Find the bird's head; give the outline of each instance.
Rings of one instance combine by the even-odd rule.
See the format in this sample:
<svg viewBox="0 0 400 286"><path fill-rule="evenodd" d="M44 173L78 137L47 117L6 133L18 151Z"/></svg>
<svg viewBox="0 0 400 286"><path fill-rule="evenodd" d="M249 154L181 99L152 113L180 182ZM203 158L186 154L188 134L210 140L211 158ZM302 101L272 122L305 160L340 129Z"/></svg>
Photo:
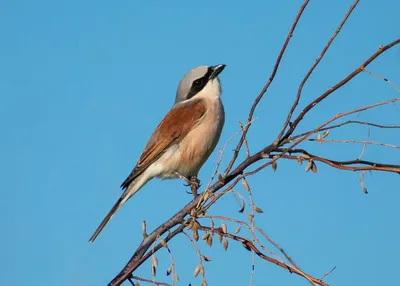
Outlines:
<svg viewBox="0 0 400 286"><path fill-rule="evenodd" d="M176 104L194 97L201 92L206 92L213 96L219 97L221 93L221 89L219 80L218 75L222 72L226 65L224 64L221 64L213 66L199 66L191 70L184 76L180 82L177 90L175 104Z"/></svg>

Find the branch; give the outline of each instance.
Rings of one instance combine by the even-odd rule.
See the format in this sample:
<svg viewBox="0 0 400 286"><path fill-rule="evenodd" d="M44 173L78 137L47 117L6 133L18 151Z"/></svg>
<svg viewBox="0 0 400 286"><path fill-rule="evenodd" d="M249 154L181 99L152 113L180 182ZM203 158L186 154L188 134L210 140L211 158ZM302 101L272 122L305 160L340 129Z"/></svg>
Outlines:
<svg viewBox="0 0 400 286"><path fill-rule="evenodd" d="M334 86L325 92L316 99L306 106L301 112L295 120L289 129L279 142L281 142L290 137L292 133L293 133L297 126L307 113L315 106L330 95L332 93L337 90L343 86L364 70L368 65L384 52L387 50L400 43L400 39L398 39L385 46L380 46L376 52L357 68L345 78Z"/></svg>
<svg viewBox="0 0 400 286"><path fill-rule="evenodd" d="M299 86L296 98L294 103L289 112L286 120L278 136L277 140L279 141L281 138L286 129L289 124L292 117L294 111L299 103L303 87L316 67L322 59L332 43L341 30L344 25L351 14L360 1L356 0L350 8L348 12L347 12L339 26L333 34L328 42L325 46L321 53L312 66L304 78Z"/></svg>
<svg viewBox="0 0 400 286"><path fill-rule="evenodd" d="M388 147L396 149L400 149L400 146L395 145L391 144L384 143L365 140L331 140L321 139L312 138L306 140L311 142L328 143L337 143L341 144L346 143L352 143L368 145L380 145L378 146Z"/></svg>
<svg viewBox="0 0 400 286"><path fill-rule="evenodd" d="M200 205L202 202L207 200L204 194L207 194L209 202L204 208L206 210L220 198L224 194L233 188L241 179L258 172L276 161L283 156L289 157L288 153L296 146L308 138L313 134L321 130L334 121L342 117L355 113L382 105L400 100L400 98L396 98L356 109L350 111L345 113L340 113L315 129L310 131L302 136L287 149L280 148L284 145L290 142L293 138L290 137L306 114L315 106L335 91L350 81L368 65L384 52L400 42L400 39L380 48L358 68L341 81L321 95L307 106L299 115L286 133L278 142L274 142L248 157L244 160L233 170L233 166L237 158L243 144L252 121L253 115L258 104L268 89L275 77L282 58L299 20L309 1L310 0L306 0L300 8L275 64L272 74L262 90L255 100L250 110L247 122L243 129L241 138L234 152L233 156L226 169L223 176L218 177L219 180L207 189L204 193L197 196L177 213L162 224L142 240L135 252L126 265L121 271L110 283L111 286L120 285L131 277L133 272L145 261L166 244L170 240L178 234L182 232L184 228L184 218ZM333 164L333 167L342 168L375 168L374 170L381 170L378 168L387 168L381 171L390 171L398 173L397 165L378 164L373 162L357 160L342 162L329 160L315 155L314 160L328 160L323 163ZM298 269L264 255L255 247L253 243L243 238L234 235L226 234L221 234L236 240L240 241L249 248L256 252L260 257L268 261L276 264L310 280L320 285L327 285L321 281L305 274ZM273 156L272 160L250 172L244 173L247 168L256 162L265 158L269 158L270 154L279 150L280 154ZM168 235L164 238L156 245L157 241L168 232ZM366 166L350 166L354 164L363 164ZM149 252L148 250L153 244L155 245ZM216 193L223 188L226 188L218 193Z"/></svg>
<svg viewBox="0 0 400 286"><path fill-rule="evenodd" d="M136 276L131 276L130 279L138 280L141 281L150 283L154 285L173 286L172 285L167 283L154 281L154 280L147 279Z"/></svg>
<svg viewBox="0 0 400 286"><path fill-rule="evenodd" d="M357 124L370 126L379 128L384 129L400 129L400 125L381 125L369 122L359 121L353 120L349 120L342 123L321 128L317 131L315 132L329 130L342 127L342 126L352 124ZM309 133L311 131L308 131L295 136L290 137L291 141L298 138L302 137Z"/></svg>
<svg viewBox="0 0 400 286"><path fill-rule="evenodd" d="M240 150L242 146L249 128L250 128L254 112L258 104L266 92L273 81L277 72L282 58L285 52L290 40L292 37L299 20L310 0L306 0L302 5L299 10L284 43L278 56L274 67L269 79L255 100L251 108L249 113L247 123L251 123L246 125L243 131L242 136L234 152L233 156L226 169L223 176L226 177L231 170L236 160Z"/></svg>
<svg viewBox="0 0 400 286"><path fill-rule="evenodd" d="M224 232L222 228L212 228L204 226L201 226L200 229L207 231L213 232L225 237L241 242L247 250L253 250L256 255L265 260L281 267L288 270L290 273L294 273L305 278L310 281L316 284L323 286L329 286L320 280L309 275L292 266L272 258L262 253L252 242L245 238L225 232Z"/></svg>
<svg viewBox="0 0 400 286"><path fill-rule="evenodd" d="M388 164L384 164L363 160L358 159L345 161L339 161L333 160L318 156L312 154L303 149L293 149L288 152L291 153L297 153L306 155L307 156L302 158L305 160L319 161L338 169L356 171L383 171L387 172L400 173L400 165ZM281 155L282 158L294 160L298 160L298 156L286 155ZM275 151L279 152L282 151L282 152L286 149L279 148ZM275 155L269 155L271 159ZM362 166L351 166L353 165L364 165Z"/></svg>

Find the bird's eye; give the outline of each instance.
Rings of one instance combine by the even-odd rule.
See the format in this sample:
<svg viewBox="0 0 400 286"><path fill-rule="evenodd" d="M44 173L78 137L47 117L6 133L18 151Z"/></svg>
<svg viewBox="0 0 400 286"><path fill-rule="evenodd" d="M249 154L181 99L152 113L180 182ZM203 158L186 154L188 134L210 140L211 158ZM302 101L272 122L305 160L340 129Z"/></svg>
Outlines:
<svg viewBox="0 0 400 286"><path fill-rule="evenodd" d="M193 84L193 85L197 87L201 86L203 82L202 79L198 79L194 81Z"/></svg>

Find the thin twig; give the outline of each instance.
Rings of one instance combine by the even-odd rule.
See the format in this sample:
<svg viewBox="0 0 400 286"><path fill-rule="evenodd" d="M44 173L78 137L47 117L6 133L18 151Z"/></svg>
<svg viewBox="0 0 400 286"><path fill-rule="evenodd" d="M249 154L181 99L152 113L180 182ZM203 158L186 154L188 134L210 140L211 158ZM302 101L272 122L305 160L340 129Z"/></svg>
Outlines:
<svg viewBox="0 0 400 286"><path fill-rule="evenodd" d="M217 228L211 229L210 227L202 226L200 229L207 231L212 231L221 235L228 238L241 242L246 249L250 249L254 251L257 256L267 261L277 265L283 268L288 270L290 273L294 273L305 278L310 281L319 285L326 286L328 285L320 280L309 275L291 265L281 262L266 255L261 252L252 242L245 238L235 235L229 233L225 233L221 228Z"/></svg>
<svg viewBox="0 0 400 286"><path fill-rule="evenodd" d="M298 266L292 259L279 244L278 244L269 236L262 230L264 229L262 229L256 225L256 229L273 245L283 254L288 261L290 263L295 267L298 269L300 269Z"/></svg>
<svg viewBox="0 0 400 286"><path fill-rule="evenodd" d="M353 124L357 124L375 127L383 129L400 129L400 125L382 125L374 123L361 121L353 120L348 120L339 124L328 126L320 129L315 132L330 130L337 128L339 128L345 125ZM289 142L293 142L294 140L304 136L310 132L311 131L308 131L303 133L293 136L289 138Z"/></svg>
<svg viewBox="0 0 400 286"><path fill-rule="evenodd" d="M320 279L321 281L326 277L332 273L336 268L336 266L334 266L331 270L323 275Z"/></svg>
<svg viewBox="0 0 400 286"><path fill-rule="evenodd" d="M361 140L329 140L323 139L317 140L319 139L310 138L312 139L307 139L307 141L315 142L328 143L354 143L368 145L377 145L385 147L388 147L396 149L400 149L400 146L395 145L391 144L384 143L371 141L365 140L367 141ZM361 156L363 153L362 151Z"/></svg>
<svg viewBox="0 0 400 286"><path fill-rule="evenodd" d="M285 52L290 40L292 37L298 23L303 13L309 2L309 0L305 0L299 10L284 43L278 56L271 74L267 82L255 100L251 108L249 113L247 122L251 122L253 115L258 104L266 92L273 81L277 72L282 58ZM251 124L248 124L245 128L234 152L233 156L226 169L222 177L226 177L231 170L236 160L243 143Z"/></svg>
<svg viewBox="0 0 400 286"><path fill-rule="evenodd" d="M321 53L312 66L306 75L303 79L299 86L295 101L291 108L289 112L286 120L277 138L278 142L282 137L291 120L293 113L298 105L301 96L302 90L305 84L308 80L314 70L320 62L336 37L339 33L349 17L359 2L359 0L356 0L353 4L349 9L339 26L333 34L323 49Z"/></svg>
<svg viewBox="0 0 400 286"><path fill-rule="evenodd" d="M244 141L246 153L246 158L250 157L250 152L248 142L246 137L244 137ZM244 132L244 127L241 121L239 121L239 125L240 125L242 131Z"/></svg>
<svg viewBox="0 0 400 286"><path fill-rule="evenodd" d="M291 125L289 129L286 133L281 139L280 142L282 142L286 139L290 137L300 122L304 117L311 109L322 101L326 98L332 93L340 88L351 80L357 75L363 71L366 67L385 51L400 43L400 39L398 39L384 46L380 46L376 52L365 61L357 68L345 78L332 87L326 91L316 99L314 100L305 107Z"/></svg>
<svg viewBox="0 0 400 286"><path fill-rule="evenodd" d="M154 285L171 286L173 285L167 283L155 281L154 280L146 279L141 277L135 276L131 276L131 279L139 280L140 281L150 283Z"/></svg>
<svg viewBox="0 0 400 286"><path fill-rule="evenodd" d="M400 88L398 87L392 82L388 79L376 73L374 73L370 71L368 71L365 67L363 71L364 72L365 72L373 76L381 79L390 84L396 91L400 93Z"/></svg>
<svg viewBox="0 0 400 286"><path fill-rule="evenodd" d="M195 241L191 238L189 234L186 233L188 232L183 231L183 233L189 240L193 246L197 253L199 257L200 265L200 266L202 269L200 272L201 276L202 274L202 278L205 282L205 277L203 261L203 257L200 250L197 245Z"/></svg>
<svg viewBox="0 0 400 286"><path fill-rule="evenodd" d="M256 117L251 121L247 123L246 124L243 128L237 132L230 137L224 145L222 149L220 150L219 159L217 163L216 167L205 189L209 189L209 188L217 173L218 173L219 167L222 161L224 153L227 147L231 141L233 139L242 132L243 132L243 129L244 128L248 125L257 120L258 118Z"/></svg>

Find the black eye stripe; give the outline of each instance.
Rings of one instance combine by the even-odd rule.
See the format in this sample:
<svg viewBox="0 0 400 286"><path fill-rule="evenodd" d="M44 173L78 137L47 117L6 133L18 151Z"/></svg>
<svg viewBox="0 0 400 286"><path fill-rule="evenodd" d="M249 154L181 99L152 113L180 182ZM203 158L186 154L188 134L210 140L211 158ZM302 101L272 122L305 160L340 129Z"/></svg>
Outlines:
<svg viewBox="0 0 400 286"><path fill-rule="evenodd" d="M207 83L209 78L211 75L213 71L211 67L208 67L207 73L202 77L195 80L194 80L192 84L189 92L187 96L187 100L191 98L201 91Z"/></svg>

